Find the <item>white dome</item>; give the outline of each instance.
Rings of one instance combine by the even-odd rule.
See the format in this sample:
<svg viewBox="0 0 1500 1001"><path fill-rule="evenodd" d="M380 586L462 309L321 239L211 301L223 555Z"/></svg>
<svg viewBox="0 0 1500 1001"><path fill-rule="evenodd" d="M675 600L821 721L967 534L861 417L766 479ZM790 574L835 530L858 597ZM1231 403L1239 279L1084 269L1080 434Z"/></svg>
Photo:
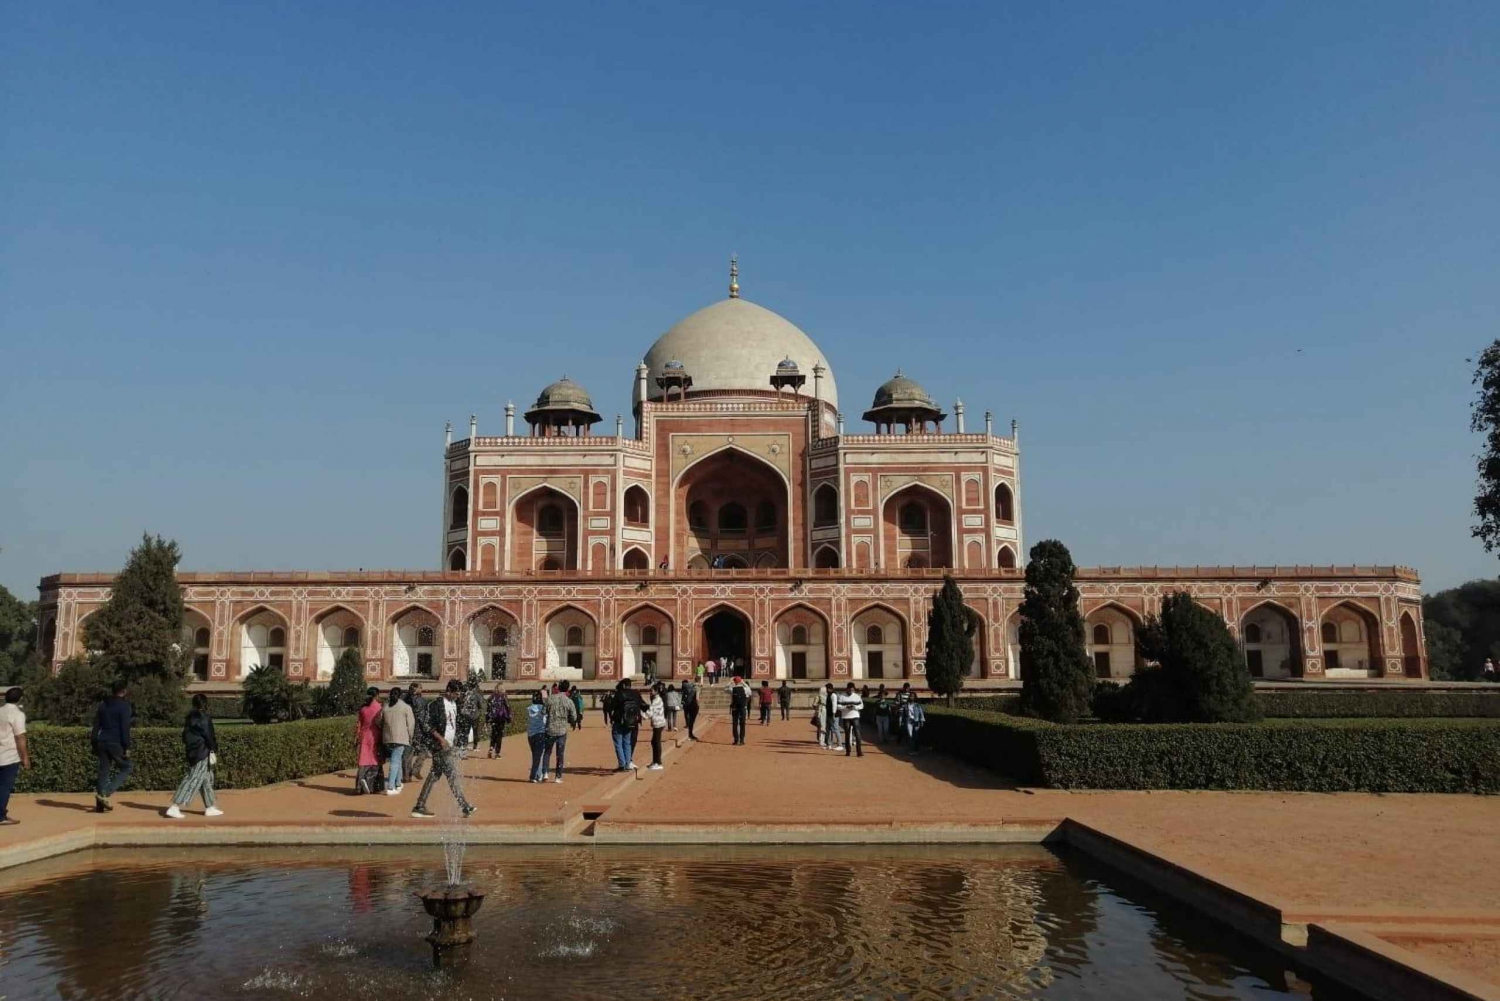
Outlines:
<svg viewBox="0 0 1500 1001"><path fill-rule="evenodd" d="M777 314L742 298L734 297L714 303L677 322L652 345L643 359L649 370L646 390L650 399L660 399L664 393L655 383L669 362L678 361L693 381L690 393L708 390L743 390L772 391L770 379L786 359L792 360L808 380L801 393L811 397L813 365L821 364L825 370L821 390L823 400L837 407L837 391L831 367L818 347L801 329ZM639 403L638 383L632 397Z"/></svg>

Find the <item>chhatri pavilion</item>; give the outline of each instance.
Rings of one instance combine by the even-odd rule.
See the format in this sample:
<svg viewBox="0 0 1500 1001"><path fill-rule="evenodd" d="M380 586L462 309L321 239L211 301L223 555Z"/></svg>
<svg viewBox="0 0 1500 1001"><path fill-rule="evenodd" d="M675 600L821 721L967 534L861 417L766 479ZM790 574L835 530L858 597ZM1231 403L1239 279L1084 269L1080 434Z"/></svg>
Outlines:
<svg viewBox="0 0 1500 1001"><path fill-rule="evenodd" d="M959 401L946 411L917 379L899 371L872 393L858 434L848 430L832 365L812 339L789 320L740 296L734 264L727 297L681 319L652 343L633 373L633 424L595 433L601 419L584 387L564 377L541 391L516 428L514 405L506 404L503 435L480 436L471 417L467 439L446 442L439 570L389 571L182 572L196 676L209 686L233 686L257 665L277 665L293 678L326 679L345 648L360 648L370 680L464 677L470 669L515 681L565 678L602 684L643 673L682 677L708 657L735 657L755 679L922 681L929 600L945 574L954 575L980 621L970 685L1018 678L1017 610L1022 597L1025 547L1019 436L1014 422L997 434L989 411L974 420ZM1418 575L1398 566L1141 567L1082 567L1077 575L1090 653L1100 677L1124 678L1138 665L1133 634L1167 593L1185 589L1227 621L1256 677L1418 679L1426 675ZM52 664L83 652L81 624L108 596L111 574L61 572L41 581L42 637Z"/></svg>

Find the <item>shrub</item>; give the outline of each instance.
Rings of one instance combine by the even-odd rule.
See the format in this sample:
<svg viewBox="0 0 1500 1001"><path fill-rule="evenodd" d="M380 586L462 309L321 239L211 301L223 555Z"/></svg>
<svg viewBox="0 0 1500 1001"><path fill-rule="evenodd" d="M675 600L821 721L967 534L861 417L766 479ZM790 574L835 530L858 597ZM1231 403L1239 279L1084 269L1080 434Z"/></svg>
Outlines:
<svg viewBox="0 0 1500 1001"><path fill-rule="evenodd" d="M1500 792L1500 725L1486 720L1291 720L1244 724L1099 724L1057 725L1031 719L934 707L930 710L923 740L936 748L1005 773L1020 783L1075 789L1241 789L1245 790L1485 793Z"/></svg>
<svg viewBox="0 0 1500 1001"><path fill-rule="evenodd" d="M1256 692L1256 701L1267 718L1377 718L1500 717L1500 689L1472 691L1430 691L1413 687L1396 687L1385 691L1273 690Z"/></svg>
<svg viewBox="0 0 1500 1001"><path fill-rule="evenodd" d="M217 788L250 788L334 771L354 765L353 735L356 722L348 717L260 726L237 726L218 729L219 763L214 772ZM30 729L27 736L34 768L20 772L18 792L84 792L93 789L97 771L87 728L39 725ZM174 790L186 771L180 727L138 727L133 730L131 756L136 765L126 789Z"/></svg>
<svg viewBox="0 0 1500 1001"><path fill-rule="evenodd" d="M258 724L291 721L304 718L309 714L312 699L308 682L292 683L280 669L267 665L261 665L253 669L245 679L242 691L243 700L242 715Z"/></svg>
<svg viewBox="0 0 1500 1001"><path fill-rule="evenodd" d="M358 648L351 647L345 650L339 657L328 685L315 693L311 703L312 716L340 716L356 714L366 701L366 690L369 686L365 680L363 659Z"/></svg>
<svg viewBox="0 0 1500 1001"><path fill-rule="evenodd" d="M1029 555L1019 631L1022 688L1021 707L1026 713L1058 722L1073 722L1088 711L1094 674L1084 643L1084 621L1078 607L1079 593L1074 583L1075 566L1067 548L1057 540L1044 540L1033 547Z"/></svg>
<svg viewBox="0 0 1500 1001"><path fill-rule="evenodd" d="M1160 614L1149 618L1138 639L1139 654L1151 664L1138 670L1117 698L1108 698L1105 709L1119 718L1135 718L1150 722L1250 722L1261 716L1253 698L1253 688L1243 656L1222 617L1201 606L1183 591L1164 598Z"/></svg>

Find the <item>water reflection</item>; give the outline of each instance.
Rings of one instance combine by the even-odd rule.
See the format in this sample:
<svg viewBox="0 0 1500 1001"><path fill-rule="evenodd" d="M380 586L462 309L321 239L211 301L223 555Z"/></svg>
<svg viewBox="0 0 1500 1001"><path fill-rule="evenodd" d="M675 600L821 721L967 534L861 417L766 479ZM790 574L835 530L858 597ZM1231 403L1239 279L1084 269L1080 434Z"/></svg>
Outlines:
<svg viewBox="0 0 1500 1001"><path fill-rule="evenodd" d="M1078 859L1035 849L474 849L467 876L488 893L470 967L456 975L432 973L423 936L427 923L411 895L441 877L428 851L414 849L246 851L216 862L205 852L103 852L0 881L0 991L6 998L233 997L530 998L833 999L856 998L1235 999L1276 995L1334 998L1290 975L1278 957L1164 905L1143 888L1126 887Z"/></svg>

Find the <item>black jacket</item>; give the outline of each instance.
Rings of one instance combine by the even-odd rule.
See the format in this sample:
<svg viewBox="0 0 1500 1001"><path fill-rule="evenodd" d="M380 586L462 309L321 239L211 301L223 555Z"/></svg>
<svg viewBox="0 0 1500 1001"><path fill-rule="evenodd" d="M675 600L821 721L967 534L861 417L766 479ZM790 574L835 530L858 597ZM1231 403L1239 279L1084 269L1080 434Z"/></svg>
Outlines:
<svg viewBox="0 0 1500 1001"><path fill-rule="evenodd" d="M131 730L133 718L133 707L127 699L111 696L100 703L97 708L92 733L95 746L116 745L125 750L129 750L131 745Z"/></svg>
<svg viewBox="0 0 1500 1001"><path fill-rule="evenodd" d="M188 765L193 765L207 758L211 752L217 752L216 735L212 718L205 712L193 710L187 716L182 736Z"/></svg>
<svg viewBox="0 0 1500 1001"><path fill-rule="evenodd" d="M419 722L425 723L423 729L429 747L436 748L440 747L438 739L443 736L446 728L445 697L438 697L429 701L426 706L425 721L419 717ZM458 698L455 702L455 746L467 746L468 732L472 724L468 716L464 711L464 701Z"/></svg>

